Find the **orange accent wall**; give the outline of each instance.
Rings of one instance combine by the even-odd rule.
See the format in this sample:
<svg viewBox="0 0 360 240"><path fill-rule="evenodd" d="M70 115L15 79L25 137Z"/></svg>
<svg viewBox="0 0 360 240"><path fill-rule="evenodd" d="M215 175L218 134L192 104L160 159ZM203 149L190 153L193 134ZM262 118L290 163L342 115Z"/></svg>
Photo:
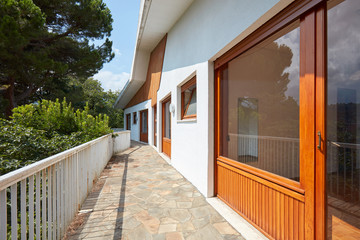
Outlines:
<svg viewBox="0 0 360 240"><path fill-rule="evenodd" d="M166 45L167 35L166 35L158 44L151 53L148 68L147 74L146 81L126 106L125 109L145 101L151 99L151 105L154 106L157 101L157 92L159 88L161 79L163 63Z"/></svg>

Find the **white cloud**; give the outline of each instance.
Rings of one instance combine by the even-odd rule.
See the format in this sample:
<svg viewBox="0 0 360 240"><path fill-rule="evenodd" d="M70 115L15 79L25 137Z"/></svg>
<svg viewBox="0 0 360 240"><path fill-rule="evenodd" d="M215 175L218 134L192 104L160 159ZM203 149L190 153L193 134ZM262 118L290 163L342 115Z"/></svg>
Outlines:
<svg viewBox="0 0 360 240"><path fill-rule="evenodd" d="M122 55L119 49L118 49L114 47L112 47L112 51L114 52L116 57L118 57Z"/></svg>
<svg viewBox="0 0 360 240"><path fill-rule="evenodd" d="M102 86L104 89L106 91L111 90L110 89L114 91L118 90L122 90L122 89L126 83L130 76L130 74L125 72L123 72L120 74L114 74L113 72L107 71L100 71L100 72L93 76L93 78L98 80L101 82Z"/></svg>

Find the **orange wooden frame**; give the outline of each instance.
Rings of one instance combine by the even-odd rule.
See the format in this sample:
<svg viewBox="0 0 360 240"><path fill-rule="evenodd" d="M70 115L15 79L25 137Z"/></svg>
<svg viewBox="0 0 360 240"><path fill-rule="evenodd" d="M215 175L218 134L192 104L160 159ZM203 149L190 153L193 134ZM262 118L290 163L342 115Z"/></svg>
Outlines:
<svg viewBox="0 0 360 240"><path fill-rule="evenodd" d="M144 110L143 110L139 112L140 116L140 141L145 142L147 143L148 141L148 110L146 109ZM142 131L143 127L143 114L147 115L146 116L147 133L146 131L146 133Z"/></svg>
<svg viewBox="0 0 360 240"><path fill-rule="evenodd" d="M167 109L165 109L165 106L167 102L171 102L171 96L168 97L162 101L162 152L171 157L171 138L166 138L165 135L165 111L167 111ZM171 127L171 119L170 121L170 129Z"/></svg>
<svg viewBox="0 0 360 240"><path fill-rule="evenodd" d="M131 130L131 114L129 113L130 114L126 114L126 130Z"/></svg>
<svg viewBox="0 0 360 240"><path fill-rule="evenodd" d="M154 112L153 120L154 128L153 127L154 131L154 137L153 135L154 142L154 146L157 146L157 105L155 104L153 108Z"/></svg>
<svg viewBox="0 0 360 240"><path fill-rule="evenodd" d="M228 204L232 207L223 196L219 196L219 168L226 168L234 172L238 172L241 176L246 176L264 184L262 188L269 185L276 189L286 189L304 197L304 225L298 225L298 229L303 227L303 232L299 231L299 239L326 239L326 233L326 146L325 142L326 136L326 101L327 97L326 88L326 57L327 52L326 37L327 12L325 0L295 1L252 34L216 60L214 65L215 73L215 193ZM222 139L221 126L221 117L224 113L220 106L221 97L224 93L220 86L221 76L227 68L227 63L254 46L300 18L300 60L300 136L302 140L300 144L300 183L268 172L245 165L224 157L220 156ZM269 238L284 238L288 233L284 232L278 233L271 232L272 235L258 226L263 226L270 231L267 224L260 219L261 214L257 213L257 218L251 218L235 208L235 210L251 222ZM315 146L316 134L319 130L322 134L322 147L319 151ZM280 225L275 227L280 232ZM227 176L222 174L220 178ZM256 222L258 217L260 222Z"/></svg>
<svg viewBox="0 0 360 240"><path fill-rule="evenodd" d="M185 114L189 108L190 102L185 106L185 90L195 85L195 88L191 91L190 101L193 96L193 95L197 88L196 87L196 76L195 76L192 78L187 82L181 86L181 119L192 119L196 118L197 115L195 114L189 115Z"/></svg>

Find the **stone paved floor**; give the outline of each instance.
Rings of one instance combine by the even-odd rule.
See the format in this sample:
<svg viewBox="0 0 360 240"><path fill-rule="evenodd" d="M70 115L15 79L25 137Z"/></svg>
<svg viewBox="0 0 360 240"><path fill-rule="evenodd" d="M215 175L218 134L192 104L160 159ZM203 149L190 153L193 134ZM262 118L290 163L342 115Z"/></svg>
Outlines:
<svg viewBox="0 0 360 240"><path fill-rule="evenodd" d="M184 178L172 167L162 159L152 147L132 142L132 147L119 155L114 156L107 166L83 205L81 210L68 230L66 239L96 239L157 240L199 240L226 239L230 240L245 239L229 225L206 201L193 185Z"/></svg>

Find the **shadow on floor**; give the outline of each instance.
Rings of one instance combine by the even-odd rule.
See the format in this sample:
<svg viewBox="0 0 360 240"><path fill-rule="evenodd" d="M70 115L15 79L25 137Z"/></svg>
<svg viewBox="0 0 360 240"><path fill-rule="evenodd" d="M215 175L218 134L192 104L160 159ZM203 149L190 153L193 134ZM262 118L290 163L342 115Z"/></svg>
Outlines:
<svg viewBox="0 0 360 240"><path fill-rule="evenodd" d="M122 238L122 234L124 218L123 219L125 205L125 201L126 195L125 196L126 188L127 175L128 167L129 160L129 156L140 148L141 148L141 144L137 144L133 143L131 147L136 147L134 150L127 154L121 155L122 159L120 160L124 161L124 168L121 186L118 211L117 215L114 235L113 239L120 239Z"/></svg>
<svg viewBox="0 0 360 240"><path fill-rule="evenodd" d="M102 191L106 182L107 178L101 176L93 185L92 191L91 191L82 205L80 210L73 220L71 224L67 229L63 238L63 240L72 239L77 235L81 235L81 232L75 233L80 229L87 223L91 214L92 214L97 203L100 198L100 194ZM129 156L140 148L144 144L133 142L131 144L132 151L126 154L112 156L105 168L102 176L106 170L111 170L112 166L116 165L120 163L124 163L124 168L121 186L117 219L114 232L113 239L121 239L122 235L122 230L125 199L126 185L128 166L129 162L133 161Z"/></svg>

